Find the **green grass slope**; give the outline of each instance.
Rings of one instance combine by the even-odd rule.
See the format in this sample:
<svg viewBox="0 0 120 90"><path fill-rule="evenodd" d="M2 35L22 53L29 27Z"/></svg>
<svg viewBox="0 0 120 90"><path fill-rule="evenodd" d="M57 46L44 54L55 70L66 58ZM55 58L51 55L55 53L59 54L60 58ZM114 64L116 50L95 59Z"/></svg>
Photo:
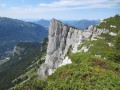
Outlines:
<svg viewBox="0 0 120 90"><path fill-rule="evenodd" d="M105 28L110 30L110 32L118 33L117 34L117 36L112 36L108 34L103 34L98 37L103 37L101 38L96 39L98 40L92 41L90 40L84 43L77 48L80 49L84 46L88 46L91 45L89 48L88 52L70 53L68 55L71 60L72 60L72 64L66 65L59 68L55 71L55 73L49 76L47 76L45 80L38 80L35 78L34 78L31 80L30 80L24 84L20 85L17 85L15 90L120 90L120 16L118 15L116 15L116 16L105 19L106 23L104 22L98 25L97 28ZM110 25L114 25L117 27L115 28L110 28ZM113 45L114 46L109 46L108 43L112 43Z"/></svg>

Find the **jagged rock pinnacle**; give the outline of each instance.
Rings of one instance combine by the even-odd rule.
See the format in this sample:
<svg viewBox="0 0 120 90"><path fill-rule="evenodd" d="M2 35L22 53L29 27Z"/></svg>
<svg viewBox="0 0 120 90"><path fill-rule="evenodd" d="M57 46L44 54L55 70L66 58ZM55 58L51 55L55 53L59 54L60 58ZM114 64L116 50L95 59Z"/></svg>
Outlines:
<svg viewBox="0 0 120 90"><path fill-rule="evenodd" d="M49 34L48 38L49 40L47 50L47 54L46 58L45 63L41 65L42 66L38 69L38 73L41 78L43 78L47 75L49 75L53 70L54 72L54 69L58 68L61 63L62 63L65 58L66 55L69 51L69 47L73 53L77 52L77 48L79 44L83 42L85 38L85 40L90 39L90 37L91 37L93 33L91 29L93 29L93 27L89 28L89 30L82 31L77 29L76 28L65 25L59 21L53 18L51 21L49 28Z"/></svg>

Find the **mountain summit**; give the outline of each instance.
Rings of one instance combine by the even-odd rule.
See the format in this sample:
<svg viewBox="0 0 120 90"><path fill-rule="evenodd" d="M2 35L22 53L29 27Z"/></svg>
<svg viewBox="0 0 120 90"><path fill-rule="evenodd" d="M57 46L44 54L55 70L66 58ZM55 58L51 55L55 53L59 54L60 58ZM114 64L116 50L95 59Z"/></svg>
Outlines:
<svg viewBox="0 0 120 90"><path fill-rule="evenodd" d="M44 75L51 75L54 71L57 68L65 64L63 63L66 62L66 64L72 61L65 62L66 58L68 59L68 57L66 57L69 52L73 52L74 53L78 52L77 48L78 46L79 45L84 42L91 39L94 39L95 34L96 35L100 35L102 33L106 33L109 31L105 29L98 29L92 26L91 26L86 30L83 31L78 29L77 28L66 25L59 21L53 18L51 21L49 28L49 34L48 39L49 39L47 51L47 54L45 62L42 66L41 64L40 70L39 68L38 73L42 78L46 76Z"/></svg>

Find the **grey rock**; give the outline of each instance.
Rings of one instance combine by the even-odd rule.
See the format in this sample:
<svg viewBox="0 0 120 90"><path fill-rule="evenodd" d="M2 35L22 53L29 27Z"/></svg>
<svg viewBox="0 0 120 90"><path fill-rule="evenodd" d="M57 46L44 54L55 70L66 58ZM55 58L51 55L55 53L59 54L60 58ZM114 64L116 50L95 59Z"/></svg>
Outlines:
<svg viewBox="0 0 120 90"><path fill-rule="evenodd" d="M71 27L69 26L64 24L59 21L55 20L57 19L52 19L52 20L49 27L49 34L48 38L49 38L47 50L47 54L46 58L45 63L41 65L42 66L38 69L38 73L40 77L40 78L44 78L47 75L49 75L49 70L52 69L56 69L62 62L66 55L69 51L69 48L71 48L71 52L75 53L76 51L77 53L77 48L79 44L80 44L84 41L89 40L92 36L94 34L99 34L103 31L105 30L101 30L100 32L97 31L100 31L92 26L89 27L88 30L84 30L84 31L76 29L77 28Z"/></svg>

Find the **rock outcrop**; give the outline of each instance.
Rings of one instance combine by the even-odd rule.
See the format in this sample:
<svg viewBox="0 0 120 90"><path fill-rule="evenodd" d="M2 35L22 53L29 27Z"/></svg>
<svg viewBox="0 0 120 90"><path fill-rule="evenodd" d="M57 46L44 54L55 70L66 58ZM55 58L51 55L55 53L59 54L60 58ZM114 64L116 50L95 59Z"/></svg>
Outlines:
<svg viewBox="0 0 120 90"><path fill-rule="evenodd" d="M13 56L20 55L24 50L24 48L20 47L19 47L16 45L13 50Z"/></svg>
<svg viewBox="0 0 120 90"><path fill-rule="evenodd" d="M77 49L78 45L87 40L91 39L92 36L97 34L101 34L100 33L105 30L103 30L100 32L98 32L98 29L97 29L92 26L89 27L88 30L84 30L84 31L76 29L76 28L68 26L68 25L63 24L59 21L55 20L57 19L52 19L52 20L49 27L49 34L48 39L49 39L48 43L47 54L46 58L45 63L41 65L42 66L38 69L38 73L41 78L43 78L47 75L51 75L57 67L61 66L62 63L66 56L69 52L73 52L73 53L77 52Z"/></svg>

